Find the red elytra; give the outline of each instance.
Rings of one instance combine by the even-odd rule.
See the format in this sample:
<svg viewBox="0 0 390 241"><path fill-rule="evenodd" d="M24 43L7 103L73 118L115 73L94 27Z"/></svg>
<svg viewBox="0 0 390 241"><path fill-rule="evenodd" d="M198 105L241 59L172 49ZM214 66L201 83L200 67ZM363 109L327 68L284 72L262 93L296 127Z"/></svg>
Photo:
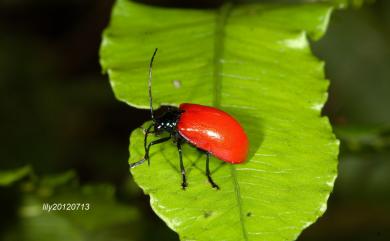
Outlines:
<svg viewBox="0 0 390 241"><path fill-rule="evenodd" d="M249 148L249 142L246 134L237 120L227 113L216 108L195 104L184 103L180 105L179 110L183 111L179 118L177 125L177 129L181 136L185 138L189 142L200 149L204 150L223 161L235 164L244 162L246 160Z"/></svg>
<svg viewBox="0 0 390 241"><path fill-rule="evenodd" d="M149 153L151 146L165 142L173 139L178 149L182 179L182 187L184 190L187 186L186 171L183 163L182 148L182 144L187 142L201 150L206 154L206 175L213 188L219 189L219 186L212 180L209 164L210 154L223 161L234 164L242 163L246 160L249 148L249 142L247 136L238 121L233 118L232 116L225 112L216 108L197 104L191 104L187 103L181 104L179 108L171 106L168 106L166 111L155 118L152 106L152 93L151 89L152 77L152 63L157 50L156 48L150 61L149 72L149 100L151 117L153 122L145 131L144 143L145 153L144 158L139 161L130 164L131 168L136 167L146 161L150 164ZM152 133L158 136L163 133L168 133L169 135L147 143L147 136Z"/></svg>

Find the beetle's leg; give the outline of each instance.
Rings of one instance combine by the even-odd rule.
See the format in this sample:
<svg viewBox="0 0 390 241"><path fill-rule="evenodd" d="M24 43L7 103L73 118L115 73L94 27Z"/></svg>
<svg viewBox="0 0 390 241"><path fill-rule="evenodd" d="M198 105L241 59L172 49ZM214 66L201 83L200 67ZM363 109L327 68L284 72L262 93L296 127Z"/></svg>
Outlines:
<svg viewBox="0 0 390 241"><path fill-rule="evenodd" d="M180 165L181 172L182 178L182 189L185 189L187 187L186 176L185 169L183 164L182 153L181 142L179 139L177 142L177 148L179 153Z"/></svg>
<svg viewBox="0 0 390 241"><path fill-rule="evenodd" d="M152 123L144 132L144 149L146 154L147 150L147 139L148 135L152 132L151 129L154 125L154 123Z"/></svg>
<svg viewBox="0 0 390 241"><path fill-rule="evenodd" d="M144 133L144 148L146 154L147 148L147 137L150 132L151 134L151 129L154 125L154 123L153 123L146 129L144 129L141 127ZM130 164L130 168L136 167L137 166L143 163L146 159L145 158L141 159L141 160L134 163L132 163Z"/></svg>
<svg viewBox="0 0 390 241"><path fill-rule="evenodd" d="M219 187L213 180L211 176L210 170L209 167L209 159L210 155L207 151L206 154L206 175L208 179L208 180L212 187L218 190L219 188Z"/></svg>
<svg viewBox="0 0 390 241"><path fill-rule="evenodd" d="M166 137L159 139L155 140L149 143L145 149L145 154L144 158L139 161L130 164L130 168L132 168L137 166L141 164L147 160L148 161L148 165L150 165L149 151L151 146L154 145L162 143L167 141L170 140L171 137L169 136L170 137Z"/></svg>
<svg viewBox="0 0 390 241"><path fill-rule="evenodd" d="M141 160L134 163L130 163L129 166L130 164L130 168L133 168L137 166L143 164L141 163L145 162L145 158L141 159Z"/></svg>
<svg viewBox="0 0 390 241"><path fill-rule="evenodd" d="M152 132L151 129L154 125L154 123L152 123L147 129L143 129L142 127L144 134L144 149L145 153L147 153L147 139L148 135ZM136 167L137 166L143 163L146 159L147 158L144 158L139 161L134 163L132 163L130 164L130 168ZM144 155L146 156L146 154ZM149 161L148 162L149 164Z"/></svg>
<svg viewBox="0 0 390 241"><path fill-rule="evenodd" d="M167 141L171 139L171 136L169 136L167 137L161 138L153 141L149 143L146 149L145 153L144 160L147 160L148 162L148 166L150 166L150 160L149 155L150 147L153 145L159 144Z"/></svg>

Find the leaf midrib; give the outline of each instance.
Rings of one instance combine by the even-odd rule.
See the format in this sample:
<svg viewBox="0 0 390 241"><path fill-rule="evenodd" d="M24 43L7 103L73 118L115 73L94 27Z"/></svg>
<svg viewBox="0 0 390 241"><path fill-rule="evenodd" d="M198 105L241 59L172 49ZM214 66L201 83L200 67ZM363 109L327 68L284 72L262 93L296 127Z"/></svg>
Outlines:
<svg viewBox="0 0 390 241"><path fill-rule="evenodd" d="M224 31L227 19L234 5L230 2L228 2L222 6L218 12L216 18L216 23L214 53L214 71L213 75L214 79L214 92L213 107L221 107L222 76L222 67L221 60L224 53L224 43L225 33ZM230 164L230 169L234 190L234 194L237 204L239 212L239 216L241 227L243 239L246 241L248 241L248 238L244 222L244 216L242 208L240 189L236 174L236 170L234 166Z"/></svg>
<svg viewBox="0 0 390 241"><path fill-rule="evenodd" d="M222 76L221 74L222 70L221 59L223 55L224 51L224 41L225 35L224 28L226 24L227 19L232 8L232 2L228 2L222 6L217 13L216 20L215 34L214 53L213 69L214 71L213 75L214 85L214 92L213 107L220 107L221 95L221 90Z"/></svg>

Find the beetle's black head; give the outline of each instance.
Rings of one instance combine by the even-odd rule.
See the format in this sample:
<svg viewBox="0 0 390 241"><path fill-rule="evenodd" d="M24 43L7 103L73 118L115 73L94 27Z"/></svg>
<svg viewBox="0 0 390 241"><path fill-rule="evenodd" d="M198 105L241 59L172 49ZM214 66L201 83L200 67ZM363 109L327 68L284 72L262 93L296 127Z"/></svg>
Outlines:
<svg viewBox="0 0 390 241"><path fill-rule="evenodd" d="M181 110L180 110L176 107L170 106L166 106L168 107L164 107L160 110L160 114L158 114L154 120L154 130L156 134L158 134L165 131L169 133L173 134L177 131L176 128L179 119L182 112Z"/></svg>

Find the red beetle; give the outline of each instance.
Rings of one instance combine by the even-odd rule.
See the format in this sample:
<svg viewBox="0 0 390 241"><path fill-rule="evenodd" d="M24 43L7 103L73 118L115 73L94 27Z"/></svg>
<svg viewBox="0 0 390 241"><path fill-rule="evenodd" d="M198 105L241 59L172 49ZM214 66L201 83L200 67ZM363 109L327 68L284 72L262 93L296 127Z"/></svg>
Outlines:
<svg viewBox="0 0 390 241"><path fill-rule="evenodd" d="M173 138L174 142L176 143L179 154L182 179L182 189L187 188L186 176L182 158L182 152L181 145L186 142L194 146L206 154L206 175L213 188L219 189L218 185L212 179L209 168L209 158L210 154L220 159L220 160L234 164L245 162L249 148L249 142L246 134L237 120L224 111L212 107L187 103L181 104L179 108L171 106L167 107L167 110L155 119L152 107L152 95L151 91L152 71L152 64L157 51L156 47L150 62L149 73L149 90L150 110L153 123L146 129L144 140L145 155L143 159L137 162L130 164L131 168L139 165L146 161L150 164L149 151L151 146L168 141ZM155 140L147 144L147 136L151 133L158 135L164 132L168 132L169 136Z"/></svg>

